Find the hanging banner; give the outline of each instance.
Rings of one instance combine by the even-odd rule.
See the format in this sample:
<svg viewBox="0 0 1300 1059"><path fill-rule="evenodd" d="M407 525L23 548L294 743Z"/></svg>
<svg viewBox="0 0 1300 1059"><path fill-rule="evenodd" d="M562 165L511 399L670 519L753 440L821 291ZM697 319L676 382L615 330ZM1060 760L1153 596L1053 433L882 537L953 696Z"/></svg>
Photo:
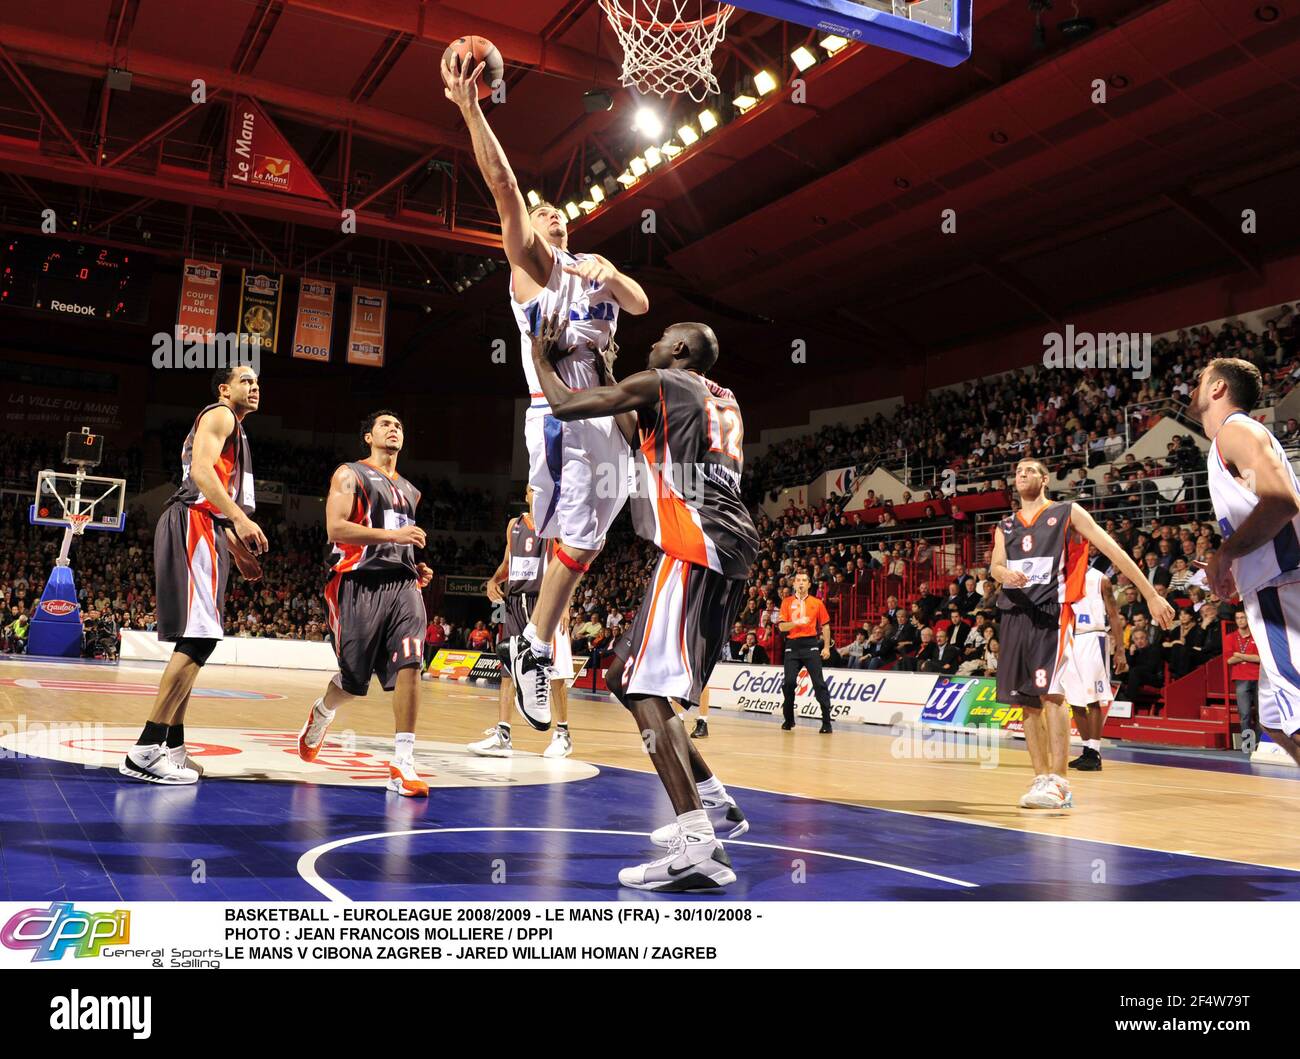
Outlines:
<svg viewBox="0 0 1300 1059"><path fill-rule="evenodd" d="M216 263L185 259L177 318L177 334L182 341L212 341L216 333L222 266Z"/></svg>
<svg viewBox="0 0 1300 1059"><path fill-rule="evenodd" d="M247 338L250 344L255 340L261 343L259 347L262 352L275 353L280 313L283 277L277 274L251 273L246 269L241 271L240 301L237 324L239 337Z"/></svg>
<svg viewBox="0 0 1300 1059"><path fill-rule="evenodd" d="M328 202L329 197L302 160L256 102L246 96L237 96L232 104L227 155L227 180L229 185L260 188Z"/></svg>
<svg viewBox="0 0 1300 1059"><path fill-rule="evenodd" d="M335 284L330 281L304 279L300 280L300 286L292 348L292 357L324 362L329 362L336 290Z"/></svg>
<svg viewBox="0 0 1300 1059"><path fill-rule="evenodd" d="M382 367L384 360L384 332L387 294L383 291L358 287L353 289L347 359L350 364Z"/></svg>

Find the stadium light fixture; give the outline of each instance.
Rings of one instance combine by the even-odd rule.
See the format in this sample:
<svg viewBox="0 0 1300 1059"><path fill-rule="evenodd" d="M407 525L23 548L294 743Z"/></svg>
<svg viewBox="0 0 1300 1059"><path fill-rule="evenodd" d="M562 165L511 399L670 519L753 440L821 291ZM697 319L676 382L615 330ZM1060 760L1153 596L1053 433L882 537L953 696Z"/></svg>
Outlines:
<svg viewBox="0 0 1300 1059"><path fill-rule="evenodd" d="M846 38L835 35L828 35L819 42L820 46L832 56L836 54L850 43Z"/></svg>
<svg viewBox="0 0 1300 1059"><path fill-rule="evenodd" d="M620 174L617 179L619 183L626 188L631 186L636 182L637 177L633 175L629 169Z"/></svg>
<svg viewBox="0 0 1300 1059"><path fill-rule="evenodd" d="M568 218L573 220L578 218L580 212L577 203L571 201L564 206Z"/></svg>
<svg viewBox="0 0 1300 1059"><path fill-rule="evenodd" d="M683 149L674 142L670 140L662 145L661 150L664 156L669 160L673 159L682 153Z"/></svg>
<svg viewBox="0 0 1300 1059"><path fill-rule="evenodd" d="M687 124L678 129L678 135L685 147L689 147L699 140L699 135L691 125Z"/></svg>
<svg viewBox="0 0 1300 1059"><path fill-rule="evenodd" d="M656 139L663 133L663 123L659 116L649 107L641 107L637 112L634 122L634 128L651 139Z"/></svg>
<svg viewBox="0 0 1300 1059"><path fill-rule="evenodd" d="M530 208L535 208L541 205L542 199L536 190L528 190L527 197Z"/></svg>
<svg viewBox="0 0 1300 1059"><path fill-rule="evenodd" d="M762 70L754 75L754 81L755 87L760 96L765 96L769 94L777 88L778 82L775 76L770 71Z"/></svg>
<svg viewBox="0 0 1300 1059"><path fill-rule="evenodd" d="M596 207L596 203L590 200L583 200L579 205L582 211L588 214L594 211Z"/></svg>
<svg viewBox="0 0 1300 1059"><path fill-rule="evenodd" d="M629 166L631 173L635 179L644 176L648 169L646 162L642 157L638 156L632 159Z"/></svg>
<svg viewBox="0 0 1300 1059"><path fill-rule="evenodd" d="M659 149L652 146L645 150L645 158L646 164L651 170L662 163L663 157Z"/></svg>
<svg viewBox="0 0 1300 1059"><path fill-rule="evenodd" d="M791 58L797 68L800 72L804 72L818 61L816 55L809 49L805 46L800 46L791 53Z"/></svg>
<svg viewBox="0 0 1300 1059"><path fill-rule="evenodd" d="M589 198L596 204L603 202L606 197L604 188L601 185L597 184L592 186L589 192Z"/></svg>
<svg viewBox="0 0 1300 1059"><path fill-rule="evenodd" d="M733 100L733 105L742 113L746 112L757 104L758 100L754 97L746 94L737 95Z"/></svg>
<svg viewBox="0 0 1300 1059"><path fill-rule="evenodd" d="M719 123L716 113L710 109L706 109L699 114L699 121L702 132L706 134L717 128Z"/></svg>

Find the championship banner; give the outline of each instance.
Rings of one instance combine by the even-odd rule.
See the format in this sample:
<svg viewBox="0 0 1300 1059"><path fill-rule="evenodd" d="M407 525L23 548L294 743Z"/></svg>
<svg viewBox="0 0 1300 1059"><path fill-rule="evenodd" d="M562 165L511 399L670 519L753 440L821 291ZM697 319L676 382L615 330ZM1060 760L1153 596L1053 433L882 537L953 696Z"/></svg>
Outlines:
<svg viewBox="0 0 1300 1059"><path fill-rule="evenodd" d="M241 290L237 324L237 330L240 337L246 337L250 343L257 340L261 352L275 353L283 284L283 276L261 273L250 273L247 269L241 271Z"/></svg>
<svg viewBox="0 0 1300 1059"><path fill-rule="evenodd" d="M185 259L177 316L177 334L181 341L201 340L207 342L212 341L216 333L222 266L216 263Z"/></svg>
<svg viewBox="0 0 1300 1059"><path fill-rule="evenodd" d="M382 367L384 360L384 332L387 294L383 291L358 287L353 289L347 359L348 363L369 366Z"/></svg>
<svg viewBox="0 0 1300 1059"><path fill-rule="evenodd" d="M935 675L872 670L823 668L823 673L830 696L832 716L835 720L887 725L915 723L920 720L936 681ZM783 667L722 662L716 665L708 683L710 707L770 714L778 713L782 708L784 672ZM802 668L797 679L794 704L796 715L803 717L820 717L820 708L815 699L807 670Z"/></svg>
<svg viewBox="0 0 1300 1059"><path fill-rule="evenodd" d="M233 102L227 149L227 180L230 185L259 188L329 202L330 198L302 160L256 102L247 97L239 96Z"/></svg>
<svg viewBox="0 0 1300 1059"><path fill-rule="evenodd" d="M328 363L330 357L336 286L332 281L304 279L300 281L299 295L292 346L292 357Z"/></svg>

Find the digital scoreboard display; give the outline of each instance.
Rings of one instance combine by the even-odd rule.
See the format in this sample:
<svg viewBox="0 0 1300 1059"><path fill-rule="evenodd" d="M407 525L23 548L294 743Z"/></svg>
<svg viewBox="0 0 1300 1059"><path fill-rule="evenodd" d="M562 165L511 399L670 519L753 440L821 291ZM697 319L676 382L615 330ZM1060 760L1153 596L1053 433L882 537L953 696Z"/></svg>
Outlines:
<svg viewBox="0 0 1300 1059"><path fill-rule="evenodd" d="M147 321L152 272L151 258L138 252L37 236L11 236L0 242L0 306L37 310L80 319L140 323Z"/></svg>

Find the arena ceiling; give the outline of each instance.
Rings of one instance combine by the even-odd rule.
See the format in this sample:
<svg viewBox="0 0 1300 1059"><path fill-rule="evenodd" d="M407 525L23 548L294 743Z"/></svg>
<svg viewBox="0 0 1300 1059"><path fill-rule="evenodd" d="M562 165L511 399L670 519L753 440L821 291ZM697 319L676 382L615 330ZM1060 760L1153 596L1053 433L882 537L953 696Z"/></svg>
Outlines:
<svg viewBox="0 0 1300 1059"><path fill-rule="evenodd" d="M975 0L974 57L952 71L855 44L806 71L807 103L792 102L779 91L742 115L730 99L758 68L794 77L789 51L818 35L753 13L737 13L720 59L722 127L573 224L572 246L606 252L674 304L696 305L748 326L799 326L839 337L845 365L864 347L889 353L939 350L1197 276L1254 272L1300 248L1300 4L1293 0L1062 0L1043 16L1048 46L1037 50L1027 0ZM447 41L470 31L493 38L506 58L507 101L488 110L524 184L562 203L623 168L648 143L630 127L639 102L618 84L617 44L592 0L46 0L0 9L0 226L30 231L44 207L75 218L79 237L144 248L176 262L187 253L384 285L427 304L450 331L504 308L496 218L470 156L460 118L442 95L436 67ZM332 201L319 204L225 185L226 112L236 94L257 99L312 170ZM1059 25L1078 13L1096 23L1089 36L1066 42ZM654 101L671 131L700 108ZM586 113L582 94L595 87L613 92L612 110ZM358 209L358 235L339 234L339 208ZM130 91L108 88L110 69L130 71ZM207 104L189 102L195 77L207 84ZM1242 210L1256 211L1257 233L1241 233ZM642 233L644 210L656 210L657 232ZM942 210L955 210L955 233L941 231ZM1092 101L1096 81L1106 82L1107 103Z"/></svg>

